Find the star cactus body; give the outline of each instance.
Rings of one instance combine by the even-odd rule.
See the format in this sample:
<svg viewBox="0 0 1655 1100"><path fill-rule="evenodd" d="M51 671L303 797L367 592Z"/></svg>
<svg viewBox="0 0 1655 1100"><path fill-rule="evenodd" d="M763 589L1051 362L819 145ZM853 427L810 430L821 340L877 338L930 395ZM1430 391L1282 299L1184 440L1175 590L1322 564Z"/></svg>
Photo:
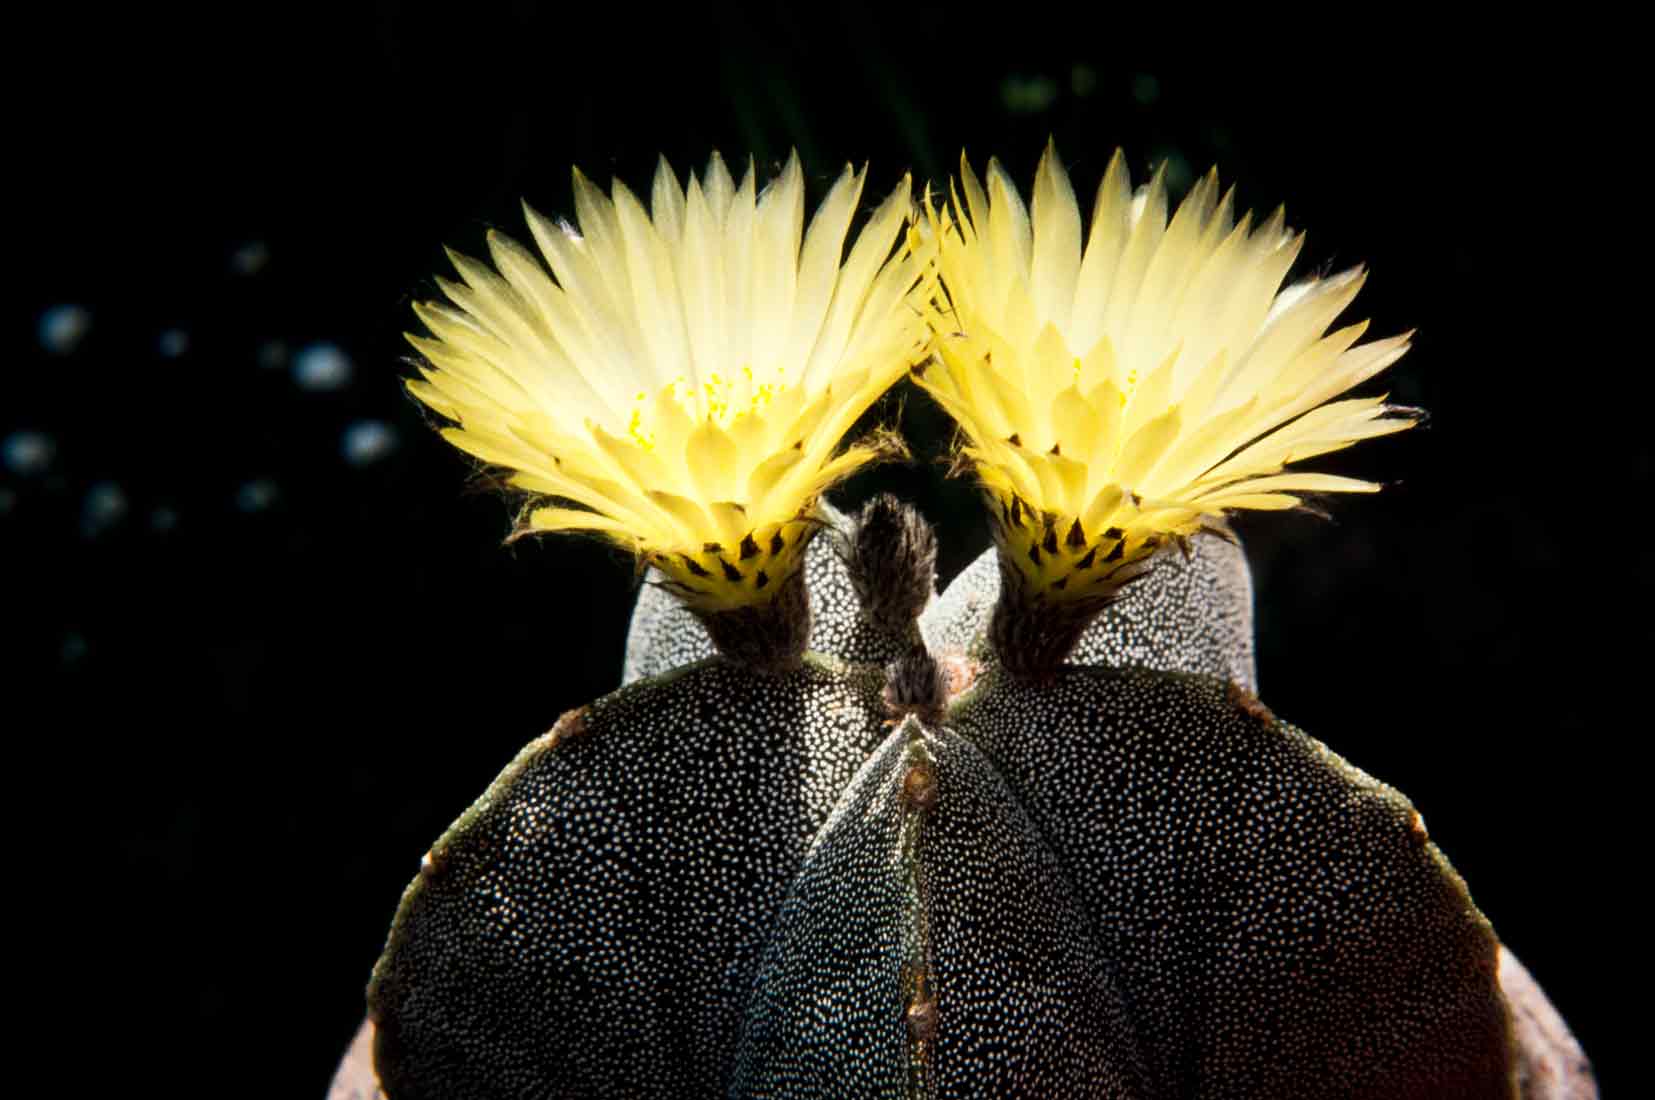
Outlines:
<svg viewBox="0 0 1655 1100"><path fill-rule="evenodd" d="M831 513L807 563L817 655L786 676L759 676L717 656L695 620L645 588L628 650L629 685L573 715L528 749L435 847L405 898L371 991L382 1079L390 1097L583 1096L1491 1096L1513 1096L1507 1011L1493 977L1497 942L1405 800L1258 706L1251 696L1250 599L1237 547L1204 539L1088 626L1079 652L1095 655L1042 686L1006 674L988 645L982 563L902 630L861 604L841 552L854 541L853 523ZM890 666L919 640L969 637L933 656L972 667L929 719L894 715L882 694ZM1207 623L1147 657L1156 668L1111 665L1164 621Z"/></svg>

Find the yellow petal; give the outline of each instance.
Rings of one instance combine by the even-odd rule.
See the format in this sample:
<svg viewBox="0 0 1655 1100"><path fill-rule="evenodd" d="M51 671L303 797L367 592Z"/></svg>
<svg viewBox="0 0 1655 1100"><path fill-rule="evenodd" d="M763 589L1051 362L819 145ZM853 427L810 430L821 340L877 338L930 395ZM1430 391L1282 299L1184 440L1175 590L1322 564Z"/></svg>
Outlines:
<svg viewBox="0 0 1655 1100"><path fill-rule="evenodd" d="M659 159L651 193L651 208L655 226L661 237L670 245L677 245L683 240L686 217L686 196L666 158L663 154Z"/></svg>
<svg viewBox="0 0 1655 1100"><path fill-rule="evenodd" d="M1128 438L1112 470L1112 477L1124 486L1135 487L1141 484L1177 438L1181 425L1180 410L1175 406L1149 422Z"/></svg>
<svg viewBox="0 0 1655 1100"><path fill-rule="evenodd" d="M1071 316L1081 256L1081 222L1074 192L1053 143L1049 141L1036 173L1032 209L1032 254L1031 291L1038 314L1044 320L1066 324Z"/></svg>
<svg viewBox="0 0 1655 1100"><path fill-rule="evenodd" d="M622 534L626 533L625 525L595 512L554 507L537 507L529 513L529 525L537 530L546 531L586 530Z"/></svg>
<svg viewBox="0 0 1655 1100"><path fill-rule="evenodd" d="M689 436L685 453L691 484L702 501L726 500L739 496L741 491L736 485L740 472L740 453L729 436L715 423L709 420L698 424Z"/></svg>
<svg viewBox="0 0 1655 1100"><path fill-rule="evenodd" d="M1113 524L1113 520L1125 497L1125 492L1119 484L1111 484L1104 487L1080 514L1084 532L1089 536L1096 537Z"/></svg>
<svg viewBox="0 0 1655 1100"><path fill-rule="evenodd" d="M1062 447L1065 453L1083 462L1092 462L1101 427L1101 421L1098 414L1075 385L1071 384L1060 391L1051 403L1051 414L1056 436L1055 442Z"/></svg>

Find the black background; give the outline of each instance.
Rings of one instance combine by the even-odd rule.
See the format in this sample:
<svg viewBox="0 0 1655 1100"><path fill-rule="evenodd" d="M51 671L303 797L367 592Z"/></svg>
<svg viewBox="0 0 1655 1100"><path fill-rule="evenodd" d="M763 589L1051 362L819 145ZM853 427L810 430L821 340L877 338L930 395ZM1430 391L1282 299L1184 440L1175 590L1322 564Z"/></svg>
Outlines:
<svg viewBox="0 0 1655 1100"><path fill-rule="evenodd" d="M45 468L0 467L0 526L17 682L8 692L17 909L56 936L21 954L38 1023L82 1049L69 1080L159 1081L182 1093L318 1097L361 1015L361 992L398 897L426 847L527 739L616 683L631 591L628 563L579 539L500 546L510 514L401 393L403 332L449 245L477 253L488 225L521 234L520 196L553 214L570 211L569 166L644 189L663 151L682 175L715 148L771 166L796 146L817 200L842 162L872 162L870 194L886 192L904 171L942 183L965 146L978 163L994 152L1026 183L1047 135L1055 135L1085 205L1117 144L1139 174L1165 158L1178 189L1214 162L1255 210L1286 202L1290 223L1311 231L1300 272L1367 262L1374 273L1355 309L1381 335L1418 327L1416 345L1383 387L1433 413L1429 426L1317 464L1394 483L1380 496L1333 501L1333 520L1272 516L1241 524L1255 568L1262 696L1271 707L1412 798L1499 932L1553 995L1611 1086L1624 1068L1607 999L1641 945L1623 890L1642 874L1618 774L1648 728L1616 666L1649 650L1650 543L1631 537L1651 468L1648 442L1610 429L1621 409L1643 402L1647 339L1598 289L1614 278L1586 253L1633 231L1642 194L1611 187L1615 115L1626 100L1599 45L1546 32L1516 43L1419 27L1357 29L1316 45L1285 41L1278 26L1219 27L1213 53L1188 53L1184 13L1151 30L1029 7L985 23L955 8L850 6L761 14L705 9L663 24L644 11L425 8L389 3L331 14L274 8L228 18L60 15L18 31L15 248L14 335L0 437L50 440ZM945 581L988 543L970 488L941 476L950 428L924 397L902 386L874 414L903 424L919 459L852 480L841 502L890 486L918 503L943 532ZM355 366L348 385L318 393L296 382L295 353L316 341L335 344ZM33 336L45 311L69 303L89 310L90 328L72 352L54 354ZM341 433L361 419L383 423L398 445L375 462L347 463Z"/></svg>

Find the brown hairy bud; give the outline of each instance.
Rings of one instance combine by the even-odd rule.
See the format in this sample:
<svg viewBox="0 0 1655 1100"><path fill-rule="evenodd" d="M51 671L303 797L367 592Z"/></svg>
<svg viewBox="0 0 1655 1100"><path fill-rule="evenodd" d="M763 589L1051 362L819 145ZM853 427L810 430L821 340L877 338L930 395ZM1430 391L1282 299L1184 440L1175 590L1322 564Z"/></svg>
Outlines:
<svg viewBox="0 0 1655 1100"><path fill-rule="evenodd" d="M916 646L885 666L886 680L882 698L888 710L895 715L914 714L927 723L933 723L940 714L947 697L945 671L926 649Z"/></svg>
<svg viewBox="0 0 1655 1100"><path fill-rule="evenodd" d="M851 582L867 618L882 629L904 632L925 607L934 588L937 542L933 530L914 508L890 494L880 494L868 502L854 520L846 539L846 562Z"/></svg>

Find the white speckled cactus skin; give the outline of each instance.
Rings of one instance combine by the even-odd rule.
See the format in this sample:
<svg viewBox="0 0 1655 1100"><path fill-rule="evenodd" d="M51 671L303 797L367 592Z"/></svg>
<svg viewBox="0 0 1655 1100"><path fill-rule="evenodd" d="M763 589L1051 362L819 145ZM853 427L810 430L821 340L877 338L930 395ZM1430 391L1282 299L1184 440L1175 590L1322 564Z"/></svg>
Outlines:
<svg viewBox="0 0 1655 1100"><path fill-rule="evenodd" d="M764 677L715 656L694 618L649 586L639 596L621 690L569 716L526 750L437 844L406 894L370 990L381 1082L392 1099L515 1097L1513 1097L1509 1016L1495 980L1496 940L1406 800L1267 712L1253 696L1249 579L1238 547L1200 537L1189 560L1163 552L1151 577L1089 628L1071 663L1049 682L1020 681L1001 671L981 639L997 580L992 556L975 563L907 629L888 629L860 607L834 537L851 523L834 513L807 560L813 654L792 673ZM923 645L953 669L952 696L929 708L893 713L883 666Z"/></svg>
<svg viewBox="0 0 1655 1100"><path fill-rule="evenodd" d="M1135 587L1132 598L1117 604L1085 631L1071 663L1200 673L1234 681L1256 694L1257 682L1253 647L1252 587L1245 556L1239 545L1211 535L1194 541L1188 562L1169 546L1148 576ZM873 629L860 614L835 541L823 537L812 544L807 560L807 580L815 611L808 648L849 661L881 664L899 655L907 641L903 636ZM640 593L627 640L622 685L715 655L714 647L693 616L662 588L647 582ZM959 653L987 659L986 628L1001 583L993 549L987 549L925 608L918 621L926 647L935 654ZM849 520L827 504L822 507L832 530L842 530Z"/></svg>

